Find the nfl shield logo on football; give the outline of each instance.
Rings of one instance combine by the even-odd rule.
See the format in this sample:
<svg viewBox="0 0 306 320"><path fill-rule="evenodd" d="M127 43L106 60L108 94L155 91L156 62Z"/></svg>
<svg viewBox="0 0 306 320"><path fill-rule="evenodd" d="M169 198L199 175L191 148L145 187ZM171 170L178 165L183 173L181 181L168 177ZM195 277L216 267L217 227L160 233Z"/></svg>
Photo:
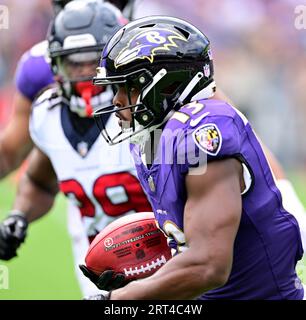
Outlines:
<svg viewBox="0 0 306 320"><path fill-rule="evenodd" d="M209 64L205 64L205 66L203 68L205 77L209 78L208 77L210 76L211 72L210 73L210 68Z"/></svg>
<svg viewBox="0 0 306 320"><path fill-rule="evenodd" d="M104 246L108 248L112 246L113 244L113 239L111 238L106 238L104 241Z"/></svg>
<svg viewBox="0 0 306 320"><path fill-rule="evenodd" d="M87 155L88 151L88 143L84 142L80 142L79 144L78 142L77 149L79 154L83 157L85 157Z"/></svg>

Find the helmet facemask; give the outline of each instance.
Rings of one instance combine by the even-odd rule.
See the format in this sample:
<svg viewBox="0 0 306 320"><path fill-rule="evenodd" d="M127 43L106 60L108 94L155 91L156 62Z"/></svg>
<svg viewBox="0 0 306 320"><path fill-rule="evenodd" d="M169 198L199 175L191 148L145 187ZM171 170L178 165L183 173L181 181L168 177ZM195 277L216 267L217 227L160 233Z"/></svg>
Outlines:
<svg viewBox="0 0 306 320"><path fill-rule="evenodd" d="M49 29L48 37L49 47L49 54L55 79L59 82L62 96L67 99L67 103L72 111L76 113L81 117L90 117L95 109L101 107L110 101L113 95L111 89L105 92L105 88L97 88L92 85L92 79L95 74L95 70L98 65L101 52L109 38L123 25L123 17L119 10L111 4L96 0L83 0L81 1L70 1L58 14L53 21Z"/></svg>
<svg viewBox="0 0 306 320"><path fill-rule="evenodd" d="M99 57L99 52L95 51L91 51L87 52L75 53L59 56L55 59L57 79L63 92L64 97L68 100L71 111L76 112L81 117L88 117L92 116L93 111L101 106L99 95L105 90L104 87L97 87L92 84L92 79L95 73L96 67L98 65ZM110 95L111 97L111 90Z"/></svg>
<svg viewBox="0 0 306 320"><path fill-rule="evenodd" d="M152 85L154 78L148 70L144 69L124 75L105 78L101 77L101 68L99 68L99 77L94 78L94 84L100 86L111 86L115 92L119 90L120 87L124 89L127 95L128 102L128 106L119 107L115 105L111 105L108 107L97 110L94 114L95 119L106 141L111 145L119 143L130 138L130 137L139 133L153 124L154 118L152 113L143 102L143 97L146 92ZM105 116L114 113L118 114L127 110L130 112L130 119L121 121L121 131L113 132L114 128L106 128ZM137 101L132 101L131 92L136 89L139 93Z"/></svg>
<svg viewBox="0 0 306 320"><path fill-rule="evenodd" d="M141 70L124 75L104 78L101 69L94 81L94 85L112 85L117 92L119 86L124 86L129 101L127 106L119 107L114 105L95 111L94 116L105 140L111 145L119 143L130 138L130 142L138 144L142 144L148 140L152 131L161 126L168 120L175 110L178 110L184 103L187 98L193 93L203 77L203 73L199 72L190 81L192 70L168 71L163 68L156 72L154 76L146 69ZM118 112L129 109L131 113L131 121L122 121L121 130L111 137L110 130L106 128L105 115ZM132 103L130 92L135 88L140 92L136 103Z"/></svg>

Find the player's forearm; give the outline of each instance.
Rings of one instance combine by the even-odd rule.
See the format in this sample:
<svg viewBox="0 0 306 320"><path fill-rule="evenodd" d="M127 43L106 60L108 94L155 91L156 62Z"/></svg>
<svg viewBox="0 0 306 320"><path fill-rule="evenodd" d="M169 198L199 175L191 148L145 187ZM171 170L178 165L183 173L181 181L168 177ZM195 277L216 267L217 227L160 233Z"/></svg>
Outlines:
<svg viewBox="0 0 306 320"><path fill-rule="evenodd" d="M28 154L32 147L32 143L30 141L26 144L24 144L20 147L12 148L12 146L11 145L9 149L6 147L2 137L0 139L0 179L4 178L7 175L19 167Z"/></svg>
<svg viewBox="0 0 306 320"><path fill-rule="evenodd" d="M16 168L16 163L13 163L15 162L10 160L12 160L5 151L3 147L1 139L0 140L0 179L4 177Z"/></svg>
<svg viewBox="0 0 306 320"><path fill-rule="evenodd" d="M0 148L0 179L4 178L9 172L13 170L10 169L13 168L12 164L7 160L1 149L1 145Z"/></svg>
<svg viewBox="0 0 306 320"><path fill-rule="evenodd" d="M13 209L23 212L26 216L29 223L39 218L45 214L50 210L53 205L56 194L56 192L47 189L42 187L37 184L26 174L24 174L19 184L16 198L14 204Z"/></svg>
<svg viewBox="0 0 306 320"><path fill-rule="evenodd" d="M216 268L210 262L198 264L199 263L190 263L188 249L186 252L182 253L168 261L167 264L160 269L152 276L139 281L135 281L120 289L114 290L111 295L111 300L139 300L143 299L164 300L170 300L177 299L179 300L194 299L209 290L211 290L224 284L224 280L222 276L222 272L218 272Z"/></svg>

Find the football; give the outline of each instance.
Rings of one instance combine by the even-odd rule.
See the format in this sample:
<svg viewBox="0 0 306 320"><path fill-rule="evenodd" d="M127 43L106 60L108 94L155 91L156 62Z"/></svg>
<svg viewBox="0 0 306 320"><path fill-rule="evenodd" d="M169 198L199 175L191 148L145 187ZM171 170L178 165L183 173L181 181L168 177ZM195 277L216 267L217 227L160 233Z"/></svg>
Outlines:
<svg viewBox="0 0 306 320"><path fill-rule="evenodd" d="M124 274L127 280L134 280L144 278L153 274L171 258L171 251L168 245L166 236L159 228L152 212L140 212L119 218L111 223L96 236L89 247L85 260L86 265L90 270L99 275L104 271L110 269Z"/></svg>

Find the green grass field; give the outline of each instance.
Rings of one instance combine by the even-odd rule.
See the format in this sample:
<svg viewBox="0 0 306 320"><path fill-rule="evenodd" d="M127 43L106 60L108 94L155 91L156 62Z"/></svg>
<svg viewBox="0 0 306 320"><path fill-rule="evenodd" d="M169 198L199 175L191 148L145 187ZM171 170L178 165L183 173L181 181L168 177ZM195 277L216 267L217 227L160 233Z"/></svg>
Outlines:
<svg viewBox="0 0 306 320"><path fill-rule="evenodd" d="M61 194L57 199L55 206L46 216L30 225L28 232L28 236L25 243L19 251L19 257L7 262L0 261L0 265L6 265L9 269L9 289L0 289L0 300L5 299L33 299L37 300L42 299L81 299L81 293L74 272L71 244L67 231L66 222L66 201ZM16 187L12 179L7 179L0 183L0 220L2 220L10 209L13 202Z"/></svg>
<svg viewBox="0 0 306 320"><path fill-rule="evenodd" d="M56 203L52 211L46 216L30 225L27 239L25 243L19 251L19 257L7 263L0 261L0 265L6 265L9 269L9 289L0 289L0 300L7 299L35 299L39 300L44 299L81 299L81 295L74 272L71 244L67 231L66 222L66 203L64 197L60 195L57 199ZM0 182L0 221L4 218L11 207L15 193L16 187L11 177ZM293 175L292 179L299 195L306 207L306 188L305 177L298 175ZM298 272L305 284L306 282L306 261L303 261L298 268Z"/></svg>

